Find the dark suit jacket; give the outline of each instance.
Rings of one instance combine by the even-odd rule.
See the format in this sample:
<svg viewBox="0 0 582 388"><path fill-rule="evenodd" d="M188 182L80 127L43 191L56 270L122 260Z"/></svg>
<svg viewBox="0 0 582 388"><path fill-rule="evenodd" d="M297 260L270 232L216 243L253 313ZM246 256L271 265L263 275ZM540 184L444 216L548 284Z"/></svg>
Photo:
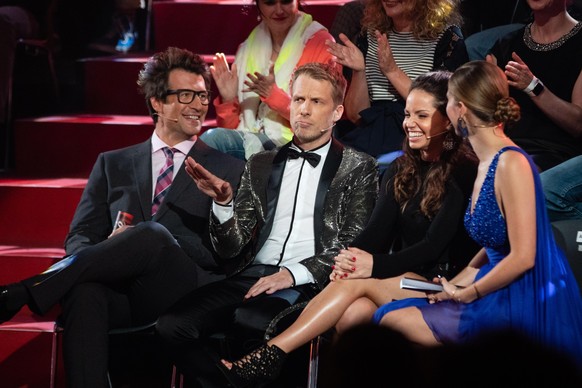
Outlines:
<svg viewBox="0 0 582 388"><path fill-rule="evenodd" d="M143 143L100 154L94 166L73 218L65 244L67 254L72 254L106 239L110 235L118 210L128 212L134 216L133 224L148 220L156 221L163 225L171 232L187 255L195 259L202 268L212 272L220 270L213 256L208 233L211 198L199 191L195 184L185 171L183 167L177 172L169 191L154 218L151 217L152 190L151 153L151 139ZM188 154L214 174L230 182L233 187L237 187L245 162L215 150L198 139Z"/></svg>
<svg viewBox="0 0 582 388"><path fill-rule="evenodd" d="M378 190L377 164L375 159L368 155L343 146L333 139L327 156L317 190L314 223L316 255L306 258L301 261L313 275L318 287L323 288L328 282L333 258L341 248L347 247L366 224L374 206ZM234 203L234 217L222 224L218 223L215 217L211 217L211 236L213 245L230 274L239 272L251 263L270 233L287 156L290 143L279 149L257 153L248 159ZM245 255L244 246L249 248Z"/></svg>

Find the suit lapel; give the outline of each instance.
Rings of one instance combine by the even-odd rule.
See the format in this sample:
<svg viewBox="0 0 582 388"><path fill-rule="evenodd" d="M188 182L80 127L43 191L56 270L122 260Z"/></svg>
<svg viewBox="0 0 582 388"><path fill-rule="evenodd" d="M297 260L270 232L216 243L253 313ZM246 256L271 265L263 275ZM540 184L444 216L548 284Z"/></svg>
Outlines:
<svg viewBox="0 0 582 388"><path fill-rule="evenodd" d="M151 219L152 194L152 171L151 144L151 140L148 140L140 145L132 156L131 160L133 167L134 179L134 183L136 187L141 208L143 219L147 220Z"/></svg>
<svg viewBox="0 0 582 388"><path fill-rule="evenodd" d="M287 157L288 150L291 144L291 142L282 147L274 158L271 172L268 184L266 190L266 215L265 224L260 233L256 247L257 251L261 248L271 231L273 223L274 214L277 206L282 179Z"/></svg>
<svg viewBox="0 0 582 388"><path fill-rule="evenodd" d="M321 238L320 233L324 228L324 205L327 193L342 161L343 151L344 147L339 142L332 138L332 142L324 164L317 190L314 213L314 226L315 240L316 244Z"/></svg>

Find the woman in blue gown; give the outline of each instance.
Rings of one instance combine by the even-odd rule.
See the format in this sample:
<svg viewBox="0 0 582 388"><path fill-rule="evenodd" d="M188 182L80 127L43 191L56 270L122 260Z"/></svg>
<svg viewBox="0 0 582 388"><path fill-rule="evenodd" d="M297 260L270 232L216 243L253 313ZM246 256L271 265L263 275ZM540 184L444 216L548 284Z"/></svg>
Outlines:
<svg viewBox="0 0 582 388"><path fill-rule="evenodd" d="M519 119L519 107L509 95L507 80L503 72L493 64L483 61L474 61L465 64L455 71L449 82L447 113L457 132L468 139L479 159L479 170L465 218L465 225L470 236L484 247L461 272L451 280L440 279L445 291L417 298L404 299L383 305L375 312L374 321L401 332L411 340L424 345L467 342L486 332L510 329L526 335L533 340L570 355L582 367L582 300L577 283L563 253L556 245L548 218L537 168L527 154L513 143L504 133L504 127Z"/></svg>

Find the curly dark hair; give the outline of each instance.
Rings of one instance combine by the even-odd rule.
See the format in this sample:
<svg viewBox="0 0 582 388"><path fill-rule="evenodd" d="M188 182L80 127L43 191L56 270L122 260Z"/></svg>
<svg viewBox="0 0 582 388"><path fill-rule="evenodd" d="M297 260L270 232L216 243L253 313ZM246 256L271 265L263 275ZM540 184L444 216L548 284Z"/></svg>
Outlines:
<svg viewBox="0 0 582 388"><path fill-rule="evenodd" d="M165 51L156 53L147 60L139 74L137 83L140 88L140 92L144 94L146 102L150 115L156 120L155 112L150 102L150 98L153 97L159 100L164 100L166 97L166 92L168 88L168 81L170 72L175 69L180 69L203 76L205 84L206 90L210 91L211 85L211 76L208 64L204 60L200 55L192 53L191 51L174 47L169 47Z"/></svg>
<svg viewBox="0 0 582 388"><path fill-rule="evenodd" d="M399 204L402 212L410 200L421 191L422 195L420 209L421 213L430 219L434 217L440 208L446 189L446 183L459 161L466 159L474 159L474 154L467 142L457 135L454 130L450 130L447 136L451 136L454 145L451 150L443 149L439 160L431 163L427 175L422 177L418 173L423 167L424 162L421 158L421 152L411 148L406 140L403 145L404 156L395 160L397 171L392 180L395 199ZM426 73L418 77L412 82L410 90L422 90L434 97L434 107L446 118L447 92L448 81L452 73L444 70L439 70Z"/></svg>

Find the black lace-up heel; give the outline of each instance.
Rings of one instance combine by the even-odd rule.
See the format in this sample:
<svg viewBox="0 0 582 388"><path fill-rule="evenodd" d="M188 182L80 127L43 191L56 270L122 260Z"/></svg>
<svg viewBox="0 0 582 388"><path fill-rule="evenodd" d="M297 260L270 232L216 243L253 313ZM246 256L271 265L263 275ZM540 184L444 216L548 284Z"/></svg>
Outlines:
<svg viewBox="0 0 582 388"><path fill-rule="evenodd" d="M218 367L233 386L239 388L244 387L253 386L257 383L270 381L275 379L280 373L287 355L285 352L275 345L270 346L266 344L251 353L232 363L232 368L228 369L222 362L218 362Z"/></svg>

